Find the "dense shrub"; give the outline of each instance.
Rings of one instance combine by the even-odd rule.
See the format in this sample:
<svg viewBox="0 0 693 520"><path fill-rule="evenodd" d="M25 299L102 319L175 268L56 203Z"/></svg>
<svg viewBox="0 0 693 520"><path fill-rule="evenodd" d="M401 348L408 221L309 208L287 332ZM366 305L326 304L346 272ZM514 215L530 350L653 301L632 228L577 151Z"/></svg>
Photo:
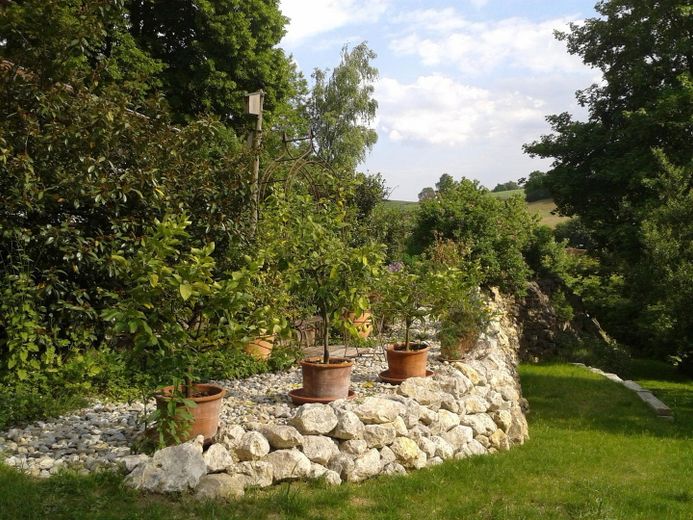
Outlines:
<svg viewBox="0 0 693 520"><path fill-rule="evenodd" d="M410 245L411 253L422 253L437 239L451 239L463 245L467 253L466 258L460 258L461 262L478 262L482 272L482 284L495 285L508 292L522 292L530 271L523 257L523 251L528 244L537 218L529 214L521 197L512 197L504 201L487 195L488 191L479 186L479 182L463 179L459 181L448 181L444 190L440 190L435 198L421 201Z"/></svg>

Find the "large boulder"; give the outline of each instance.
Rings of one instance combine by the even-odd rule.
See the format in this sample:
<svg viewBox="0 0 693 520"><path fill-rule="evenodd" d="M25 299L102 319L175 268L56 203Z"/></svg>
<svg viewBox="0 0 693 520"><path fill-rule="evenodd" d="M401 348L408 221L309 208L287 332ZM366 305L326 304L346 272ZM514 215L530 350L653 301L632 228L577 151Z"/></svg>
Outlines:
<svg viewBox="0 0 693 520"><path fill-rule="evenodd" d="M328 463L332 457L336 456L339 452L337 445L333 439L323 436L307 435L303 437L303 443L302 450L305 455L313 462L324 465Z"/></svg>
<svg viewBox="0 0 693 520"><path fill-rule="evenodd" d="M364 424L380 424L393 422L399 415L404 413L405 409L402 404L392 400L375 397L367 397L363 403L355 408L354 412Z"/></svg>
<svg viewBox="0 0 693 520"><path fill-rule="evenodd" d="M207 466L203 457L202 451L203 437L198 435L198 438L177 446L168 447L156 452L150 460L139 465L125 479L125 484L139 490L159 493L167 493L182 492L197 487L200 480L207 472Z"/></svg>
<svg viewBox="0 0 693 520"><path fill-rule="evenodd" d="M194 495L195 499L210 500L215 500L233 498L237 498L243 496L246 482L244 475L232 475L221 473L219 474L206 475L201 478Z"/></svg>
<svg viewBox="0 0 693 520"><path fill-rule="evenodd" d="M297 428L299 432L305 435L325 435L332 431L338 424L338 419L333 408L328 405L317 403L312 403L303 405L297 409L296 415L290 420L291 424Z"/></svg>
<svg viewBox="0 0 693 520"><path fill-rule="evenodd" d="M384 424L365 425L363 437L369 448L381 448L392 443L397 436L397 429L393 423L388 423Z"/></svg>
<svg viewBox="0 0 693 520"><path fill-rule="evenodd" d="M266 456L263 460L271 464L273 469L274 481L292 480L301 479L309 477L311 469L311 461L301 452L295 449L285 449L272 452Z"/></svg>
<svg viewBox="0 0 693 520"><path fill-rule="evenodd" d="M342 411L337 416L337 424L331 434L332 437L343 440L358 439L362 438L364 429L364 424L354 412L348 411Z"/></svg>
<svg viewBox="0 0 693 520"><path fill-rule="evenodd" d="M207 467L207 473L214 473L226 471L226 469L233 465L234 461L230 453L224 445L220 443L216 443L211 445L203 455L203 457Z"/></svg>
<svg viewBox="0 0 693 520"><path fill-rule="evenodd" d="M380 452L374 448L368 451L364 454L354 459L352 468L346 471L346 480L349 482L359 482L376 475L381 471Z"/></svg>
<svg viewBox="0 0 693 520"><path fill-rule="evenodd" d="M407 379L401 383L397 391L401 395L412 398L420 404L435 410L440 407L441 399L441 388L437 381L432 378L414 377Z"/></svg>
<svg viewBox="0 0 693 520"><path fill-rule="evenodd" d="M245 476L246 486L251 487L267 487L272 485L274 477L273 468L272 464L266 461L260 460L256 460L252 461L247 461L239 463L233 469L240 474Z"/></svg>
<svg viewBox="0 0 693 520"><path fill-rule="evenodd" d="M301 445L303 441L303 437L294 426L271 424L261 427L259 431L266 437L270 445L274 449L286 449L296 447Z"/></svg>
<svg viewBox="0 0 693 520"><path fill-rule="evenodd" d="M478 414L474 414L462 416L460 423L465 426L470 426L476 435L489 435L498 429L498 428L494 421L485 413L480 413Z"/></svg>
<svg viewBox="0 0 693 520"><path fill-rule="evenodd" d="M254 460L259 460L270 452L270 446L268 440L260 433L256 431L251 431L245 433L240 440L235 450L235 452L239 460L243 461Z"/></svg>

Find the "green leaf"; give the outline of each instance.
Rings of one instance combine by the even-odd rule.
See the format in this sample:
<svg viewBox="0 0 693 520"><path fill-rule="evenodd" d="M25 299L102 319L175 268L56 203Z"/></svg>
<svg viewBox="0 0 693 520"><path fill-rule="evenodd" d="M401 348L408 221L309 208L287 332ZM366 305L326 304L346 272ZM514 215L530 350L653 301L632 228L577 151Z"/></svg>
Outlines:
<svg viewBox="0 0 693 520"><path fill-rule="evenodd" d="M179 290L183 300L188 300L192 294L192 287L188 284L182 284L179 286Z"/></svg>

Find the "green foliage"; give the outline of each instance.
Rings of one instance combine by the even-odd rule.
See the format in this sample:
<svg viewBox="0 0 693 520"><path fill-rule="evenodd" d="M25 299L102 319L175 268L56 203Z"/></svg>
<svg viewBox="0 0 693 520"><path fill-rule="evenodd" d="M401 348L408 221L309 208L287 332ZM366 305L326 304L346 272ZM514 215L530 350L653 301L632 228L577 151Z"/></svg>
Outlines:
<svg viewBox="0 0 693 520"><path fill-rule="evenodd" d="M403 208L389 204L379 204L372 212L366 224L369 236L376 242L385 244L386 248L386 258L388 262L402 261L406 253L409 239L414 227L414 213Z"/></svg>
<svg viewBox="0 0 693 520"><path fill-rule="evenodd" d="M349 312L360 313L368 308L367 294L379 270L382 259L382 248L379 244L369 243L357 246L353 245L352 230L347 219L347 211L343 202L323 200L316 202L310 198L298 195L288 196L277 195L273 198L272 205L265 213L265 219L260 226L260 241L266 235L275 236L278 231L281 235L280 240L274 239L273 260L281 270L296 301L301 302L307 315L317 312L323 319L324 361L328 362L329 327L331 323L343 327L349 327L342 317Z"/></svg>
<svg viewBox="0 0 693 520"><path fill-rule="evenodd" d="M516 190L521 189L520 185L514 181L510 181L498 184L490 191L495 192L512 191Z"/></svg>
<svg viewBox="0 0 693 520"><path fill-rule="evenodd" d="M358 164L363 161L377 140L377 133L368 125L375 117L378 102L373 98L374 84L379 72L370 64L377 56L364 42L349 50L348 45L342 48L341 61L328 78L328 71L316 69L313 74L314 85L309 97L307 109L317 145L319 153L327 162L336 168L348 172L353 172Z"/></svg>
<svg viewBox="0 0 693 520"><path fill-rule="evenodd" d="M400 262L396 262L388 265L382 274L375 289L376 295L373 304L373 310L376 315L383 316L389 319L397 319L404 322L405 330L404 344L406 349L410 349L410 328L417 321L423 324L432 312L430 305L432 300L430 272L420 263L416 263L411 267Z"/></svg>
<svg viewBox="0 0 693 520"><path fill-rule="evenodd" d="M487 191L479 186L478 182L465 179L454 181L443 176L440 181L437 198L421 201L410 247L411 253L421 253L437 239L449 239L459 242L467 252L466 257L460 259L461 263L478 263L482 270L481 282L487 285L496 285L508 292L522 292L530 272L522 253L528 244L537 219L527 213L524 201L519 197L502 200L487 196Z"/></svg>
<svg viewBox="0 0 693 520"><path fill-rule="evenodd" d="M601 16L570 27L570 33L559 33L559 38L566 41L570 52L580 56L586 64L600 68L605 80L578 93L578 101L589 109L589 119L585 122L574 121L568 113L548 117L555 132L525 147L530 154L556 159L545 180L562 214L579 216L595 245L606 277L618 277L621 281L619 298L627 303L611 315L620 314L623 322L613 322L617 328L608 330L621 341L642 352L669 354L691 343L689 313L681 307L679 297L690 299L690 274L685 266L690 263L686 246L690 241L689 231L678 232L679 225L687 222L684 209L690 205L690 166L693 156L690 140L693 109L693 86L691 82L689 25L691 13L689 3L679 0L654 3L639 0L599 2L595 8ZM678 179L674 183L665 181L666 177ZM675 223L667 217L676 214Z"/></svg>
<svg viewBox="0 0 693 520"><path fill-rule="evenodd" d="M559 241L566 241L570 247L590 250L595 248L595 243L588 228L583 224L579 217L574 217L565 222L561 222L556 225L554 229L554 236Z"/></svg>
<svg viewBox="0 0 693 520"><path fill-rule="evenodd" d="M165 97L177 121L191 120L203 113L212 113L238 131L244 128L244 95L262 88L265 92L265 116L271 124L274 112L282 112L283 106L295 93L293 65L277 45L285 33L286 18L282 15L277 0L264 1L210 0L202 2L192 2L185 0L128 0L126 4L130 23L129 30L137 44L144 52L166 65L159 75Z"/></svg>
<svg viewBox="0 0 693 520"><path fill-rule="evenodd" d="M357 220L361 222L367 219L373 212L378 205L385 199L388 194L388 190L384 179L380 173L369 175L357 172L355 176L357 183L353 194L348 203L355 207Z"/></svg>
<svg viewBox="0 0 693 520"><path fill-rule="evenodd" d="M525 201L530 202L551 198L551 193L547 186L547 174L540 171L532 171L524 185Z"/></svg>
<svg viewBox="0 0 693 520"><path fill-rule="evenodd" d="M119 343L131 346L134 356L145 366L152 364L168 368L170 377L185 380L188 397L192 391L194 359L198 353L221 345L237 343L247 334L243 323L238 318L250 300L249 289L261 264L249 261L247 267L222 276L217 272L215 260L211 256L215 244L183 250L180 245L189 237L185 230L190 223L185 215L175 218L165 218L141 240L139 248L134 252L121 250L111 256L114 272L120 281L121 293L112 306L102 311L102 316L110 325L110 333Z"/></svg>

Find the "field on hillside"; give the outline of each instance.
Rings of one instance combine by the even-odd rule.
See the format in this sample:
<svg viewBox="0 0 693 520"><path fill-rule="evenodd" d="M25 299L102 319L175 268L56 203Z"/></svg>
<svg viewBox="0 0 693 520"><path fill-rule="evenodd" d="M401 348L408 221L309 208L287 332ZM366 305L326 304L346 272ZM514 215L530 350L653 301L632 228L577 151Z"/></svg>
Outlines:
<svg viewBox="0 0 693 520"><path fill-rule="evenodd" d="M551 214L551 212L557 208L552 199L545 199L527 203L527 208L529 212L539 215L541 224L554 228L559 223L570 220L570 218ZM418 202L412 201L387 200L382 203L388 206L398 208L404 211L415 211L418 206ZM490 192L489 195L502 199L507 199L515 195L524 196L524 191L520 189L501 192Z"/></svg>

